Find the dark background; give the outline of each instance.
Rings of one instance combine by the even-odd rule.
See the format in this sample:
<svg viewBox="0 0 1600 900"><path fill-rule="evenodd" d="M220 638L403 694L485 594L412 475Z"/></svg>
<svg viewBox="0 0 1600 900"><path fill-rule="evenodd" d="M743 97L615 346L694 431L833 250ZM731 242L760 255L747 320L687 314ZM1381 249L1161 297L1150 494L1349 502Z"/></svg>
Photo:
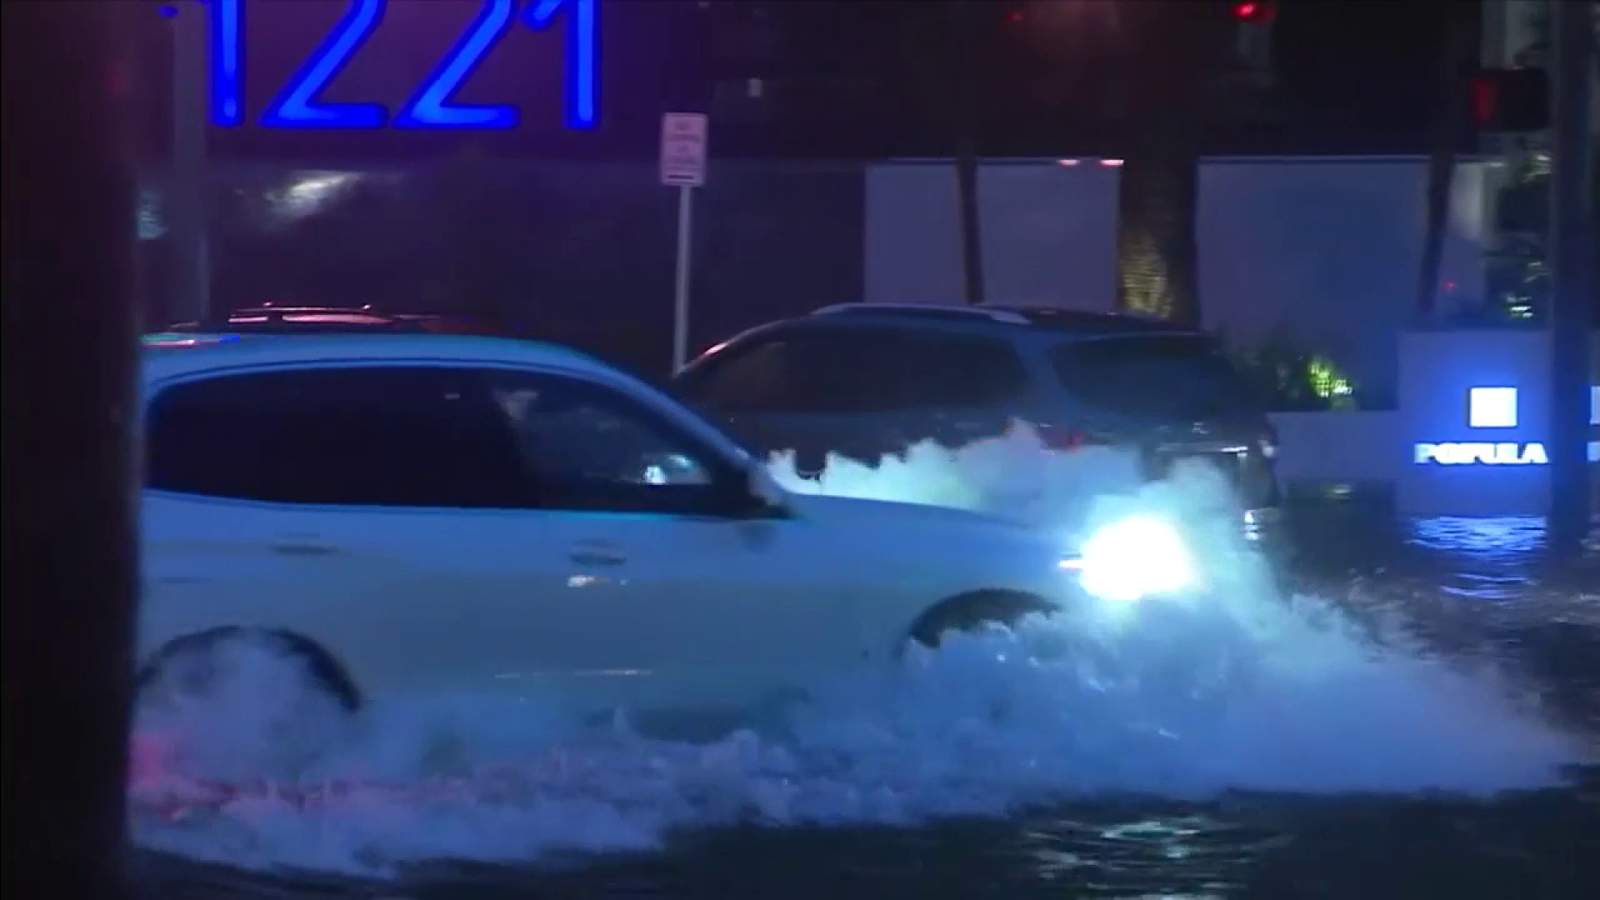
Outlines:
<svg viewBox="0 0 1600 900"><path fill-rule="evenodd" d="M601 0L601 123L579 132L563 124L565 20L539 33L516 23L462 88L458 101L516 103L522 120L515 130L458 132L286 130L255 125L271 98L348 7L343 0L245 0L245 126L208 129L212 312L273 300L473 315L518 334L570 342L652 375L668 369L676 197L655 176L661 112L702 109L712 115L710 182L697 192L690 350L703 348L746 326L861 296L864 163L891 157L950 157L966 146L981 157L1124 156L1120 221L1124 248L1119 300L1133 310L1198 320L1192 233L1196 162L1204 154L1425 153L1435 145L1451 14L1476 48L1477 2L1279 0L1271 26L1241 26L1227 0L858 0ZM477 0L389 0L383 22L322 95L327 102L380 101L396 110L481 8ZM151 5L144 36L141 147L146 173L158 182L171 148L171 19L156 12L200 13L192 0ZM373 174L307 216L281 223L267 215L267 195L292 183L299 169ZM174 248L157 239L144 245L148 324L165 324L163 283ZM1265 61L1241 55L1238 41L1249 28L1265 29L1271 51ZM1141 259L1133 249L1152 246L1165 258ZM1471 147L1465 128L1454 135L1458 150ZM1179 273L1151 285L1147 272Z"/></svg>

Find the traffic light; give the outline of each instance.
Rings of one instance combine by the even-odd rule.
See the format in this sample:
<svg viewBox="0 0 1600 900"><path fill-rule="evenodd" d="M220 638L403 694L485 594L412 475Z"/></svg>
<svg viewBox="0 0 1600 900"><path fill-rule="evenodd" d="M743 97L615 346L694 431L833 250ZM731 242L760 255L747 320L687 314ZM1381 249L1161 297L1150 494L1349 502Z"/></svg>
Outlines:
<svg viewBox="0 0 1600 900"><path fill-rule="evenodd" d="M1230 6L1231 15L1238 22L1242 24L1263 25L1271 23L1277 12L1275 0L1233 0Z"/></svg>
<svg viewBox="0 0 1600 900"><path fill-rule="evenodd" d="M1481 132L1526 132L1542 130L1549 126L1549 107L1550 87L1548 77L1544 70L1536 68L1482 69L1471 78L1469 99L1472 121Z"/></svg>

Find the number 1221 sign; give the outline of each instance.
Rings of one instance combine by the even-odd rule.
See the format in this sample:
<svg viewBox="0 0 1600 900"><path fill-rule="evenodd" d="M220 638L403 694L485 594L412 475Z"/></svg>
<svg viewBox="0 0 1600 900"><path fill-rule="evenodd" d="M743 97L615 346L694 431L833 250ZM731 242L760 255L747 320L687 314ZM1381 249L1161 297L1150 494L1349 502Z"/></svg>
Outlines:
<svg viewBox="0 0 1600 900"><path fill-rule="evenodd" d="M477 14L427 76L412 91L408 100L393 114L381 103L330 103L318 97L380 25L388 0L349 0L344 15L276 93L258 120L262 127L314 129L373 129L386 127L420 129L511 129L519 123L519 109L512 104L460 104L451 99L481 62L516 24L541 30L564 18L566 47L565 104L567 125L576 129L594 128L599 119L599 0L481 0ZM211 118L218 126L233 127L244 123L244 64L243 23L247 0L210 0Z"/></svg>

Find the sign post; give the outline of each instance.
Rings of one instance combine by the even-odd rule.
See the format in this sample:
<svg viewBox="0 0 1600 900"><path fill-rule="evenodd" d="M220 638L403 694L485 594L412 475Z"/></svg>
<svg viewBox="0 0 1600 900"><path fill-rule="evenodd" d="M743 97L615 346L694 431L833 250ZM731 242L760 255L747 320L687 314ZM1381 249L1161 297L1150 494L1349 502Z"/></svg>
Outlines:
<svg viewBox="0 0 1600 900"><path fill-rule="evenodd" d="M672 370L676 374L687 362L692 220L692 190L704 184L707 152L708 120L706 115L698 113L665 113L662 122L660 160L661 181L664 185L677 187L679 192Z"/></svg>
<svg viewBox="0 0 1600 900"><path fill-rule="evenodd" d="M1553 539L1566 550L1578 548L1590 524L1590 469L1585 451L1590 418L1589 337L1595 325L1594 201L1590 81L1593 68L1594 11L1591 5L1549 2L1554 58L1551 147L1549 256L1553 286L1550 311L1551 381L1551 443L1552 489L1548 523Z"/></svg>

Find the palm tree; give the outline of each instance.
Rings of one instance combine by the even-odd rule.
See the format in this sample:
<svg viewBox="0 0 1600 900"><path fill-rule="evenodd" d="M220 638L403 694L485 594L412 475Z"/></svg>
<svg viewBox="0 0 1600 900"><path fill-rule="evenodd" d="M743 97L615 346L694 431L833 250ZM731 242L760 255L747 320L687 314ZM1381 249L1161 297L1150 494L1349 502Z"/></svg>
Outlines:
<svg viewBox="0 0 1600 900"><path fill-rule="evenodd" d="M1121 309L1189 324L1200 323L1195 217L1198 199L1198 166L1201 136L1210 116L1206 74L1214 67L1215 42L1204 40L1191 28L1173 26L1186 21L1184 3L1153 2L1125 5L1127 20L1118 23L1124 35L1139 35L1119 42L1123 54L1118 69L1121 77L1127 151L1120 172L1118 222L1118 304Z"/></svg>
<svg viewBox="0 0 1600 900"><path fill-rule="evenodd" d="M1440 56L1441 69L1433 146L1429 157L1424 241L1417 290L1417 313L1424 318L1431 317L1434 312L1457 148L1466 122L1468 71L1474 57L1471 31L1472 17L1477 10L1473 4L1441 4L1440 10L1447 18L1444 48Z"/></svg>

